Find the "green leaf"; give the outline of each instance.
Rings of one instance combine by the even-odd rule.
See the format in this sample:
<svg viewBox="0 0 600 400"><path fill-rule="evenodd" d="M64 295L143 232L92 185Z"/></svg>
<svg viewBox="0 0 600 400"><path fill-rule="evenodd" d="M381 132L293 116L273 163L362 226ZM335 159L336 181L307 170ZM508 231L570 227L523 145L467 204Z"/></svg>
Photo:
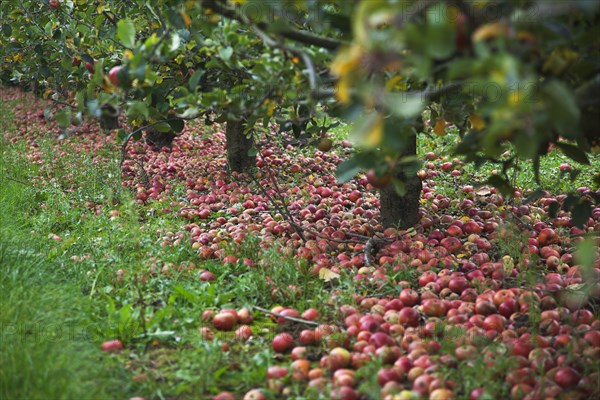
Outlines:
<svg viewBox="0 0 600 400"><path fill-rule="evenodd" d="M544 94L546 95L548 110L548 115L556 130L562 135L567 138L572 137L573 131L579 122L580 116L580 111L575 97L572 91L562 82L554 80L547 83L543 89Z"/></svg>
<svg viewBox="0 0 600 400"><path fill-rule="evenodd" d="M393 180L393 185L396 192L399 196L405 196L407 192L406 186L404 182L400 180L396 179Z"/></svg>
<svg viewBox="0 0 600 400"><path fill-rule="evenodd" d="M202 70L197 70L190 78L188 84L190 90L194 91L196 88L200 80L204 73L204 71Z"/></svg>
<svg viewBox="0 0 600 400"><path fill-rule="evenodd" d="M132 134L132 139L135 141L137 141L141 139L142 135L142 131L141 129L137 129L133 135Z"/></svg>
<svg viewBox="0 0 600 400"><path fill-rule="evenodd" d="M153 124L152 128L159 132L171 132L172 130L171 126L166 122L161 122L154 125Z"/></svg>
<svg viewBox="0 0 600 400"><path fill-rule="evenodd" d="M514 189L506 180L501 177L497 175L493 175L488 178L487 183L495 187L500 190L500 192L504 195L510 195L514 193Z"/></svg>
<svg viewBox="0 0 600 400"><path fill-rule="evenodd" d="M184 129L185 125L185 123L183 119L176 118L176 119L171 118L168 122L173 132L179 133L180 132Z"/></svg>
<svg viewBox="0 0 600 400"><path fill-rule="evenodd" d="M117 24L117 37L125 47L132 48L135 46L135 34L136 32L134 23L132 21L124 19L120 19Z"/></svg>
<svg viewBox="0 0 600 400"><path fill-rule="evenodd" d="M71 115L70 110L66 109L68 110L63 110L55 113L53 118L57 121L58 125L61 129L65 129L70 126L70 120Z"/></svg>
<svg viewBox="0 0 600 400"><path fill-rule="evenodd" d="M555 218L560 208L560 204L558 202L554 201L550 203L548 207L548 214L550 217L551 218Z"/></svg>
<svg viewBox="0 0 600 400"><path fill-rule="evenodd" d="M228 46L229 47L222 48L219 50L219 54L220 58L224 60L224 61L228 61L231 57L233 53L233 48Z"/></svg>
<svg viewBox="0 0 600 400"><path fill-rule="evenodd" d="M78 110L83 111L84 111L85 107L85 92L81 91L77 92L75 97L77 104Z"/></svg>
<svg viewBox="0 0 600 400"><path fill-rule="evenodd" d="M91 100L87 101L87 107L88 113L92 116L99 118L101 115L101 111L100 109L98 100Z"/></svg>
<svg viewBox="0 0 600 400"><path fill-rule="evenodd" d="M11 36L12 32L12 29L10 25L8 24L3 24L2 27L2 31L4 35L4 36L8 37Z"/></svg>
<svg viewBox="0 0 600 400"><path fill-rule="evenodd" d="M258 149L257 151L256 147L253 147L249 149L248 154L249 157L255 157L258 153Z"/></svg>
<svg viewBox="0 0 600 400"><path fill-rule="evenodd" d="M584 228L588 221L591 215L592 210L591 205L589 201L583 201L574 207L571 212L573 224L581 228Z"/></svg>
<svg viewBox="0 0 600 400"><path fill-rule="evenodd" d="M562 142L559 142L554 144L561 149L566 156L579 163L589 165L590 162L585 152L576 146Z"/></svg>
<svg viewBox="0 0 600 400"><path fill-rule="evenodd" d="M353 178L356 174L360 172L361 168L356 158L354 157L345 161L338 165L336 173L338 182L340 183L344 183L348 181Z"/></svg>
<svg viewBox="0 0 600 400"><path fill-rule="evenodd" d="M143 116L146 120L149 116L149 110L147 106L144 102L139 101L135 101L128 104L127 115L127 116L131 118L135 118L139 116Z"/></svg>
<svg viewBox="0 0 600 400"><path fill-rule="evenodd" d="M544 197L546 191L539 189L533 192L525 199L524 204L527 204L543 197Z"/></svg>
<svg viewBox="0 0 600 400"><path fill-rule="evenodd" d="M418 116L422 111L425 105L423 96L415 94L399 93L387 93L384 99L385 104L391 113L401 118L412 118Z"/></svg>
<svg viewBox="0 0 600 400"><path fill-rule="evenodd" d="M117 139L119 142L123 142L126 136L127 136L126 132L124 128L120 128L117 132Z"/></svg>

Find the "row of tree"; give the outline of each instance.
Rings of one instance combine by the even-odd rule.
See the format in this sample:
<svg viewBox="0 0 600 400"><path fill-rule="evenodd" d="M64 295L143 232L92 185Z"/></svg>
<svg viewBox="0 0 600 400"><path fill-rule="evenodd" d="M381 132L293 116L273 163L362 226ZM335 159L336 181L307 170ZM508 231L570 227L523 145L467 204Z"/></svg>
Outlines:
<svg viewBox="0 0 600 400"><path fill-rule="evenodd" d="M0 7L1 34L0 75L3 82L26 85L63 106L53 116L64 130L90 116L102 119L108 128L116 128L116 118L123 115L127 122L118 132L124 140L140 137L143 129L159 148L184 128L184 121L203 117L206 123L226 122L228 160L231 170L244 171L255 166L254 136L276 124L280 130L315 139L325 133L324 117L341 118L353 125L352 137L359 150L339 168L339 180L346 180L368 168L383 182L392 177L392 184L380 190L383 226L409 227L416 223L421 182L415 175L419 165L416 155L417 136L431 128L436 135L457 134L462 138L456 151L471 163L497 162L503 174L491 177L489 182L508 193L512 190L505 175L521 159L530 159L537 175L540 161L552 143L576 162L589 165L588 154L600 151L600 17L598 1L576 0L568 2L508 0L473 2L465 0L413 1L374 0L354 1L337 0L264 2L256 0L164 1L5 0ZM580 199L569 207L590 208L586 199ZM507 160L499 156L508 149L514 150Z"/></svg>

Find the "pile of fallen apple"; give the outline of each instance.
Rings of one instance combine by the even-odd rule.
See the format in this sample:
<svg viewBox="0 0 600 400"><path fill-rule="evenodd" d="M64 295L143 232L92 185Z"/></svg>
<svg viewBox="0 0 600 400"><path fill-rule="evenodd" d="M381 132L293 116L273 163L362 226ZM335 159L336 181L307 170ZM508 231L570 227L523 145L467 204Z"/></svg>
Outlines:
<svg viewBox="0 0 600 400"><path fill-rule="evenodd" d="M283 397L289 395L291 383L305 382L307 392L328 393L335 399L357 399L362 397L358 370L375 359L382 364L375 377L380 388L376 396L386 399L495 399L497 394L486 392L485 383L466 392L464 384L447 372L482 360L490 368L501 360L510 360L511 368L493 378L504 385L511 399L581 399L600 396L600 320L598 313L600 293L600 207L596 206L584 228L574 227L569 214L561 211L554 219L548 216L549 206L565 201L565 196L550 193L527 204L519 191L509 202L492 188L462 185L450 198L436 191L437 178L458 179L463 173L462 161L429 152L419 176L424 182L420 223L410 231L384 230L379 222L378 199L371 173L339 185L335 177L335 167L353 150L347 141L326 152L308 152L280 145L272 136L259 143L258 171L252 176L227 172L224 133L218 130L206 136L199 127L187 128L170 149L155 152L141 142L130 145L122 170L123 186L133 188L141 205L169 199L176 185L186 185L185 197L174 200L158 211L177 214L182 218L182 231L163 233L163 246L191 246L201 257L251 267L261 260L239 259L222 244L241 243L249 236L260 237L262 247L281 246L281 253L309 261L315 279L334 279L348 273L367 295L355 297L355 304L336 304L338 320L321 321L318 309L296 310L281 303L269 313L282 327L272 339L273 351L286 355L283 362L269 368L263 387L248 391L244 399L266 399L265 390ZM209 341L216 331L234 331L236 340L244 342L256 334L251 327L256 310L208 310L202 317L213 325L202 324L202 335ZM71 146L67 140L57 145L57 158L64 151L94 152L107 141L93 126L84 125L88 145ZM575 248L587 232L595 235L596 251L593 265L584 266ZM19 128L29 145L29 157L34 163L44 164L33 134L23 122ZM367 238L377 236L386 243L370 258L364 256ZM201 270L197 279L213 281L220 270ZM385 285L397 287L394 295L369 295ZM416 280L394 280L401 271L416 271ZM105 351L121 351L122 343L113 340L102 345ZM21 110L29 119L33 117L46 124L40 111ZM214 399L234 399L232 394L223 392ZM592 194L590 188L578 188L580 195ZM98 213L103 205L88 204ZM49 135L57 131L48 123Z"/></svg>
<svg viewBox="0 0 600 400"><path fill-rule="evenodd" d="M335 167L351 147L347 142L328 153L298 154L294 148L278 148L271 139L262 143L257 184L245 176L229 175L224 167L223 134L219 131L209 138L180 137L172 151L149 155L146 149L132 150L124 168L124 178L135 187L135 156L144 158L155 179L150 189L137 185L139 201L161 197L173 180L182 179L187 185L187 200L171 206L191 222L185 226L186 233L165 238L165 245L183 243L186 238L203 259L217 258L226 263L242 263L250 268L257 260L239 259L224 249L222 241L240 243L249 235L259 235L263 246L281 245L283 253L309 260L316 280L329 274L353 274L356 284L375 289L389 282L397 271L409 269L419 272L416 282L396 281L397 294L384 297L357 297L354 305L339 305L339 321L320 321L316 326L286 331L287 317L319 321L319 312L313 309L302 311L280 305L271 310L283 327L272 340L273 351L289 355L289 362L269 368L264 388L250 391L245 399L267 398L260 390L289 396L289 382L306 382L306 391L330 391L332 398L352 399L361 397L356 371L376 357L383 365L377 374L381 398L404 399L428 397L432 399L493 398L495 393L487 393L483 387L464 392L460 382L445 378L445 372L481 356L491 366L500 358L510 359L514 368L495 378L504 382L512 399L562 398L577 399L599 394L600 323L596 309L600 295L600 253L596 252L594 268L584 269L573 250L585 232L600 232L600 207L596 207L584 229L573 227L569 214L561 212L554 218L547 217L550 204L564 201L565 196L547 194L541 199L525 204L519 191L510 203L492 188L464 185L452 198L436 193L436 177L445 174L456 177L462 174L462 161L428 153L420 176L424 181L421 224L409 231L383 230L379 222L378 200L370 174L340 185L334 175ZM246 341L253 335L252 312L228 309L203 315L215 326L202 326L202 334L210 340L215 330L234 330L236 339ZM388 243L379 250L372 265L365 265L363 237L384 236ZM219 271L201 271L200 279L211 281ZM583 196L592 192L587 187L578 189ZM533 274L538 278L533 284L525 278ZM226 392L214 398L235 398ZM306 357L317 349L320 358ZM441 342L452 341L451 351Z"/></svg>

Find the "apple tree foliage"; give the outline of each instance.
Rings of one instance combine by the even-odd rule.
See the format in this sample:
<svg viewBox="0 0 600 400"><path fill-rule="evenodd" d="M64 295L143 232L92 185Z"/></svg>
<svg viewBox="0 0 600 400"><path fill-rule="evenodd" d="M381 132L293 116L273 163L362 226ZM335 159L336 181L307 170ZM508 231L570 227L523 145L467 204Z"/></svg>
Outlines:
<svg viewBox="0 0 600 400"><path fill-rule="evenodd" d="M131 129L120 129L119 133L127 142L131 137L140 138L142 130L170 135L183 129L186 120L202 118L209 124L215 121L227 123L228 152L238 150L229 157L230 168L239 171L253 165L256 151L253 147L252 136L255 129L268 128L272 118L291 127L298 133L307 128L317 131L316 108L304 99L300 88L310 87L309 78L301 72L302 62L292 48L267 45L250 27L236 20L228 20L209 13L195 2L166 1L64 1L55 7L47 1L7 1L2 3L2 41L6 43L0 73L3 80L30 84L41 94L67 106L52 115L65 130L73 122L79 122L85 113L97 117L123 115ZM331 57L326 51L319 51L315 59Z"/></svg>
<svg viewBox="0 0 600 400"><path fill-rule="evenodd" d="M500 164L502 174L490 177L488 182L509 195L513 192L507 173L511 168L519 168L518 160L530 160L539 184L539 162L551 145L584 167L589 164L589 154L600 152L600 9L597 1L577 0L568 2L507 0L481 1L415 1L374 0L357 2L337 1L296 1L293 7L306 17L300 28L326 35L333 33L348 42L337 49L329 70L337 79L334 94L338 104L329 111L354 123L353 137L362 149L357 155L340 166L340 179L348 179L360 170L373 169L379 177L394 176L395 192L408 197L421 187L413 178L418 165L415 155L415 138L429 127L436 135L458 134L461 139L456 152L477 165L489 162ZM280 2L266 2L270 7L263 20L248 21L243 12L258 8L258 2L234 2L205 1L205 7L219 11L222 15L251 23L277 35L286 9ZM581 198L572 193L562 207L571 210L576 224L584 224L589 216L591 203L599 199ZM384 226L396 224L401 217L388 209L403 205L391 190L382 189L382 214ZM283 33L279 39L298 42L314 48L314 44ZM507 149L512 151L508 160L500 157ZM574 169L573 176L583 171ZM594 171L597 184L600 176Z"/></svg>
<svg viewBox="0 0 600 400"><path fill-rule="evenodd" d="M125 140L139 135L143 127L166 133L181 131L185 120L203 117L237 127L227 141L251 136L254 129L267 129L272 119L297 134L324 132L314 115L323 112L353 123L352 137L360 150L338 168L340 180L347 180L361 170L370 170L383 181L392 176L392 185L381 190L383 225L407 227L417 222L418 196L422 185L414 174L420 165L416 157L416 140L424 131L461 136L456 152L477 165L487 162L499 163L502 174L490 177L489 182L508 194L513 190L506 175L511 168L519 168L518 160L529 160L538 177L540 160L552 145L582 165L589 164L589 154L599 151L600 90L600 21L598 1L453 0L279 1L235 0L169 1L58 1L5 0L0 7L2 50L1 79L32 82L44 94L72 105L54 115L64 129L86 113L99 117L107 110L124 115L133 129L119 131ZM572 195L562 206L572 211L578 225L588 218L591 200ZM239 141L239 153L248 154L252 141ZM106 73L115 66L120 66L114 84ZM510 148L512 156L505 160L499 156ZM241 162L241 169L252 163Z"/></svg>

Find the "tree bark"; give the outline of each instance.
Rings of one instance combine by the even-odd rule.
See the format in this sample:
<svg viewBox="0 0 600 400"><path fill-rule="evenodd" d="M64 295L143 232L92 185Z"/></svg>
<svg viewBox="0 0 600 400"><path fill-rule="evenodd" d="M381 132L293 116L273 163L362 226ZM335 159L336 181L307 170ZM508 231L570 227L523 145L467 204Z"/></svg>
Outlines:
<svg viewBox="0 0 600 400"><path fill-rule="evenodd" d="M100 126L104 130L110 130L119 128L118 111L114 107L109 104L105 104L101 106Z"/></svg>
<svg viewBox="0 0 600 400"><path fill-rule="evenodd" d="M159 150L164 147L171 148L173 141L176 136L175 132L159 132L152 128L148 128L146 131L145 140L148 145L152 146L155 150Z"/></svg>
<svg viewBox="0 0 600 400"><path fill-rule="evenodd" d="M253 146L253 141L252 137L248 137L244 134L245 124L245 120L228 120L226 124L226 136L227 158L230 171L235 172L245 172L256 166L256 157L248 154Z"/></svg>
<svg viewBox="0 0 600 400"><path fill-rule="evenodd" d="M422 188L422 180L415 175L407 175L404 171L400 171L395 177L405 182L406 193L402 196L398 195L394 187L391 185L385 188L380 191L380 209L383 228L394 227L400 229L406 229L413 226L420 220L419 213L419 204ZM405 156L416 155L417 145L416 136L413 135L408 146L402 155Z"/></svg>

